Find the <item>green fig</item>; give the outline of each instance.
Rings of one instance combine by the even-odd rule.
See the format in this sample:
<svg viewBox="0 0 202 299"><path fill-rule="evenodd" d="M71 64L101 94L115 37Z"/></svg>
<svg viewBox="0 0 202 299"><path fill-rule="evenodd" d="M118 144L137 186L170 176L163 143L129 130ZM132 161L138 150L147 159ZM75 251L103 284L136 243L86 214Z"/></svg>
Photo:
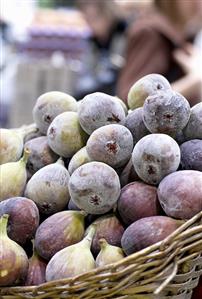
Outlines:
<svg viewBox="0 0 202 299"><path fill-rule="evenodd" d="M69 197L68 185L70 176L67 170L64 166L64 161L60 158L56 163L50 164L38 170L31 178L27 184L25 192L26 196L34 201L38 207L40 212L44 214L52 214L62 210L68 203L70 196Z"/></svg>
<svg viewBox="0 0 202 299"><path fill-rule="evenodd" d="M82 165L92 161L89 156L86 150L86 146L82 148L79 151L74 154L70 161L68 166L68 170L70 175L79 167Z"/></svg>
<svg viewBox="0 0 202 299"><path fill-rule="evenodd" d="M124 258L124 254L123 250L119 247L111 245L103 238L99 240L99 245L100 243L101 250L98 255L96 259L96 267L102 267L102 266L116 262Z"/></svg>
<svg viewBox="0 0 202 299"><path fill-rule="evenodd" d="M90 250L92 239L95 232L95 227L93 226L90 230L88 234L83 240L78 243L65 248L56 253L49 262L46 269L46 281L50 281L60 279L67 278L82 274L91 270L95 268L95 261L92 254Z"/></svg>
<svg viewBox="0 0 202 299"><path fill-rule="evenodd" d="M9 214L4 214L0 219L0 286L7 286L17 284L19 284L24 281L25 278L27 274L28 268L28 258L23 248L7 236L7 226Z"/></svg>
<svg viewBox="0 0 202 299"><path fill-rule="evenodd" d="M0 165L0 201L7 199L11 197L22 196L23 194L26 183L27 178L26 165L28 159L29 153L30 152L26 149L25 148L23 157L17 162L9 162L2 165Z"/></svg>
<svg viewBox="0 0 202 299"><path fill-rule="evenodd" d="M29 260L29 265L28 272L26 278L25 285L28 286L37 285L41 284L45 282L45 272L47 264L47 262L39 256L35 248L34 244L34 240L32 240L33 248L33 254L31 258Z"/></svg>
<svg viewBox="0 0 202 299"><path fill-rule="evenodd" d="M22 127L18 129L7 129L1 128L0 131L0 165L6 163L11 162L15 162L19 160L22 154L23 150L23 142L26 135L37 130L34 124L31 125Z"/></svg>

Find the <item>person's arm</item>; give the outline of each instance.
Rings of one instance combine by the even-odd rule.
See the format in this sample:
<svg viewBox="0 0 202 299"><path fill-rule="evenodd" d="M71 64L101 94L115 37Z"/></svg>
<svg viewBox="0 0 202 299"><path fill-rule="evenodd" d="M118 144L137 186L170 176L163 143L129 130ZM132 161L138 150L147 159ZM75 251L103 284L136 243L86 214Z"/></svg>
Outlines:
<svg viewBox="0 0 202 299"><path fill-rule="evenodd" d="M127 103L127 98L128 92L131 86L139 79L145 75L152 73L157 73L164 74L167 70L169 66L170 60L170 54L169 49L167 44L161 35L157 32L151 29L142 29L142 30L131 32L128 39L128 43L126 55L126 62L120 74L117 84L117 95Z"/></svg>
<svg viewBox="0 0 202 299"><path fill-rule="evenodd" d="M202 57L200 53L193 46L189 45L187 49L188 51L186 52L182 50L177 50L174 52L174 56L175 60L179 63L184 70L186 75L180 79L176 81L171 85L174 90L184 95L189 101L191 105L192 106L201 101L202 101Z"/></svg>

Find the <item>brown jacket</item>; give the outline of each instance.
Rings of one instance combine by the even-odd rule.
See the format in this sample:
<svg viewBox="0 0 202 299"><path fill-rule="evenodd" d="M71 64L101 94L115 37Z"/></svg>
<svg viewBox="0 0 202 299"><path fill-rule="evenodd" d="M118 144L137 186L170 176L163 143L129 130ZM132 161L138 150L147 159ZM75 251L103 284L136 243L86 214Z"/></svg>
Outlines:
<svg viewBox="0 0 202 299"><path fill-rule="evenodd" d="M131 26L128 32L128 43L126 51L126 63L120 74L117 84L117 95L125 101L127 101L127 97L129 89L137 80L145 75L152 73L158 73L164 75L171 83L183 76L183 73L181 67L175 63L172 55L174 50L179 47L183 47L185 41L170 22L164 17L157 14L137 21Z"/></svg>

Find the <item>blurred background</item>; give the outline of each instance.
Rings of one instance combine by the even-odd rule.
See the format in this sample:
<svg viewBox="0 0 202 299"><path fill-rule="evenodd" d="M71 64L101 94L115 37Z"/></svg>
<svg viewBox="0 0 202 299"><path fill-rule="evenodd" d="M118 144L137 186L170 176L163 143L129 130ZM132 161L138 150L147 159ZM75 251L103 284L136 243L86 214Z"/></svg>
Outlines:
<svg viewBox="0 0 202 299"><path fill-rule="evenodd" d="M32 109L37 98L47 91L58 90L72 95L79 101L88 93L99 91L118 96L126 101L129 88L139 78L149 73L161 73L171 82L176 90L183 93L188 99L191 105L201 100L202 56L202 0L90 0L1 0L0 19L0 43L1 47L0 64L0 127L15 127L25 124L32 123Z"/></svg>

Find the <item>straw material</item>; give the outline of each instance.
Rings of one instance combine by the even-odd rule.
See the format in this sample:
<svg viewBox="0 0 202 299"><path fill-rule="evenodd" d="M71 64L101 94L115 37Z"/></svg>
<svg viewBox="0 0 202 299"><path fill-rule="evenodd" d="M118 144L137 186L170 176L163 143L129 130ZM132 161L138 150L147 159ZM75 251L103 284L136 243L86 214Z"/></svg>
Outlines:
<svg viewBox="0 0 202 299"><path fill-rule="evenodd" d="M95 269L79 276L72 278L49 282L38 286L24 287L5 287L0 290L0 298L5 299L15 299L28 298L43 299L41 298L54 299L66 298L73 299L106 299L110 298L117 299L191 299L192 291L198 284L199 278L202 274L202 211L180 227L166 239L129 256L116 263Z"/></svg>

